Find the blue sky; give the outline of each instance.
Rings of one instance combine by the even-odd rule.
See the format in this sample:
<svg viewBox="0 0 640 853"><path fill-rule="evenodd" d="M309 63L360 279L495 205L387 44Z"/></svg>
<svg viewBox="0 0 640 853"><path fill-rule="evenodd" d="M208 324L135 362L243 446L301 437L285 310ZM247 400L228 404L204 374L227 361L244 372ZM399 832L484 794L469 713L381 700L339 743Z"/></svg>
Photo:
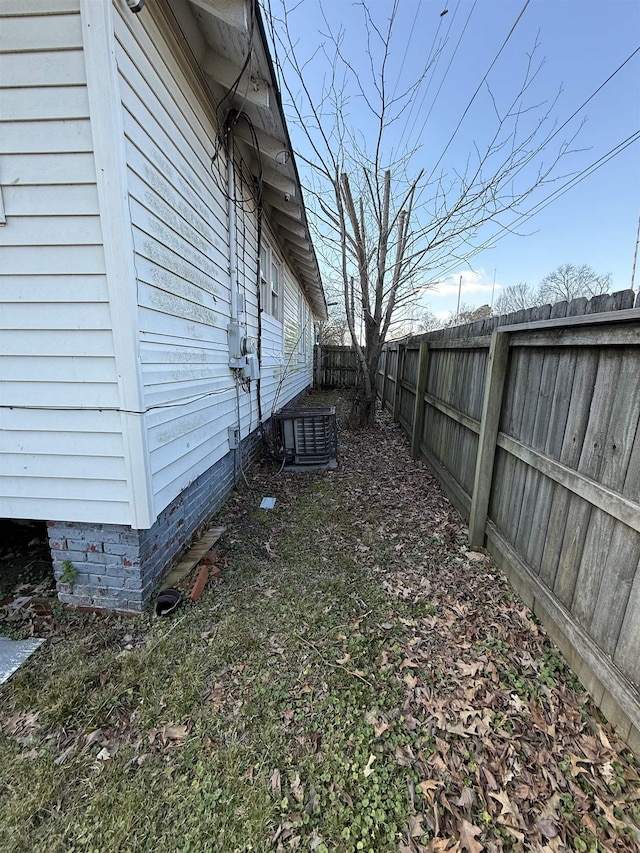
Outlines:
<svg viewBox="0 0 640 853"><path fill-rule="evenodd" d="M590 264L598 273L611 273L615 290L629 287L640 208L640 142L635 142L518 228L525 236L508 235L468 263L452 263L446 283L423 299L438 313L455 310L459 277L463 276L462 301L476 306L490 301L494 274L497 298L501 288L524 280L532 286L561 263ZM414 79L440 46L439 62L432 65L410 111L394 126L388 142L397 149L419 144L412 166L430 169L441 154L476 89L526 3L520 0L427 0L400 0L388 79L402 82ZM552 114L560 126L640 44L640 0L531 0L487 80L499 106L512 94L537 37L540 44L535 56L545 61L530 91L533 103L550 102L563 88ZM554 146L569 138L585 120L573 147L582 149L566 158L556 174L579 173L640 129L640 55L639 51L563 130L554 141ZM491 104L484 86L468 111L440 165L445 171L462 170L475 141L482 141L496 124ZM350 0L322 0L323 10L332 27L346 26L345 51L364 79L366 75L362 13ZM323 23L315 0L303 0L289 19L301 56L309 56L323 40ZM351 123L367 132L366 113L356 92L349 105ZM387 0L368 0L373 15L383 25L393 4ZM307 75L312 89L321 72L322 58L318 54ZM567 181L565 177L533 198L530 206ZM290 128L294 146L302 143L294 126ZM636 290L640 285L640 271L636 271Z"/></svg>

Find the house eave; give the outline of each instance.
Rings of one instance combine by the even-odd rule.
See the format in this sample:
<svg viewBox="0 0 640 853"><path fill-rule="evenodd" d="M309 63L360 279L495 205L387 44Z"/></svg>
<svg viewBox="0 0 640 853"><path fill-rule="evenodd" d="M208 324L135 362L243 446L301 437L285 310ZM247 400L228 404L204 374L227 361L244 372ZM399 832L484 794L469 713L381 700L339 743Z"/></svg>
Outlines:
<svg viewBox="0 0 640 853"><path fill-rule="evenodd" d="M217 116L222 122L235 112L239 119L233 122L234 133L248 155L246 159L254 175L262 178L264 208L285 256L289 259L315 316L322 321L327 318L327 308L318 262L310 235L299 175L287 127L274 65L270 53L264 24L257 0L166 0L211 95L213 109L219 112L220 104L224 102L224 116Z"/></svg>

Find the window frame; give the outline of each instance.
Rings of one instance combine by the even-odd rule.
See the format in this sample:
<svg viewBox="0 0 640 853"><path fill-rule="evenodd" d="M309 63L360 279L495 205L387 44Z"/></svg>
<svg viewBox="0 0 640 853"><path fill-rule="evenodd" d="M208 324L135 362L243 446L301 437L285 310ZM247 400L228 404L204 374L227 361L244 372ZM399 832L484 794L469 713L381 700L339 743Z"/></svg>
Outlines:
<svg viewBox="0 0 640 853"><path fill-rule="evenodd" d="M270 301L269 299L270 314L279 321L282 321L282 293L283 273L282 264L272 251L270 265L269 290Z"/></svg>
<svg viewBox="0 0 640 853"><path fill-rule="evenodd" d="M282 323L283 301L283 263L279 256L267 240L263 240L260 250L260 281L261 311Z"/></svg>
<svg viewBox="0 0 640 853"><path fill-rule="evenodd" d="M308 342L308 328L309 318L307 302L302 291L298 285L298 363L306 363L309 351Z"/></svg>

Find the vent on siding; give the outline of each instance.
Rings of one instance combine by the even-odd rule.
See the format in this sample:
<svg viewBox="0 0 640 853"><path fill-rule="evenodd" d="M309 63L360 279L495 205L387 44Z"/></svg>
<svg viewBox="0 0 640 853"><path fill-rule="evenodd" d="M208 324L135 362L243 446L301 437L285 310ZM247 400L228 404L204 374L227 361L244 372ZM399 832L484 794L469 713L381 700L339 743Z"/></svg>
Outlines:
<svg viewBox="0 0 640 853"><path fill-rule="evenodd" d="M335 460L337 452L337 435L335 407L310 407L295 409L284 409L274 415L280 444L287 462L291 464L310 465L328 464L331 460Z"/></svg>

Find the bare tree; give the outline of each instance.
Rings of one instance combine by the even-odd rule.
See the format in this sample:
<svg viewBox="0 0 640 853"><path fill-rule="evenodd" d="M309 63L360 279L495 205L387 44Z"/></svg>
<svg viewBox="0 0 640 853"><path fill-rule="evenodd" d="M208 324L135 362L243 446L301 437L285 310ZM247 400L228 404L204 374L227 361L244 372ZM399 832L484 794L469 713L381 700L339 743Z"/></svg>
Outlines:
<svg viewBox="0 0 640 853"><path fill-rule="evenodd" d="M452 326L463 325L492 317L492 308L487 304L480 306L473 306L462 303L458 311L451 314L445 325Z"/></svg>
<svg viewBox="0 0 640 853"><path fill-rule="evenodd" d="M584 296L590 298L597 295L609 292L611 285L611 274L602 275L598 274L588 265L576 266L570 263L561 265L542 279L538 291L538 304L554 303L560 301L567 301Z"/></svg>
<svg viewBox="0 0 640 853"><path fill-rule="evenodd" d="M425 332L432 331L443 328L445 325L445 321L438 317L429 306L424 311L418 323L418 328L420 332Z"/></svg>
<svg viewBox="0 0 640 853"><path fill-rule="evenodd" d="M418 145L393 153L397 122L407 119L407 114L438 54L428 57L422 75L413 81L392 83L389 68L394 43L394 31L399 5L398 0L377 4L357 3L362 17L362 31L356 33L335 27L323 10L325 31L322 43L311 57L298 57L294 20L304 9L301 2L289 9L285 0L279 6L267 11L283 88L287 94L289 115L298 129L297 161L304 164L308 206L315 229L314 241L322 263L341 279L343 300L349 332L361 366L362 383L354 406L353 421L362 425L374 423L377 369L380 354L396 312L401 312L455 264L472 256L480 231L502 229L518 217L523 203L536 190L550 181L568 145L560 145L545 164L542 155L553 134L552 105L532 104L530 90L540 69L537 42L524 64L521 80L514 85L515 94L502 105L489 89L488 102L495 118L493 132L483 142L470 142L467 161L445 168L441 164L458 128L439 158L433 154L431 171L414 166L423 155ZM364 56L357 57L358 46L364 45ZM473 98L486 82L488 71Z"/></svg>
<svg viewBox="0 0 640 853"><path fill-rule="evenodd" d="M323 346L346 346L350 340L348 325L346 319L338 319L328 318L330 319L319 324L318 335L318 343Z"/></svg>
<svg viewBox="0 0 640 853"><path fill-rule="evenodd" d="M498 315L506 314L532 307L538 304L538 293L525 282L520 282L504 289L496 301L494 313Z"/></svg>

